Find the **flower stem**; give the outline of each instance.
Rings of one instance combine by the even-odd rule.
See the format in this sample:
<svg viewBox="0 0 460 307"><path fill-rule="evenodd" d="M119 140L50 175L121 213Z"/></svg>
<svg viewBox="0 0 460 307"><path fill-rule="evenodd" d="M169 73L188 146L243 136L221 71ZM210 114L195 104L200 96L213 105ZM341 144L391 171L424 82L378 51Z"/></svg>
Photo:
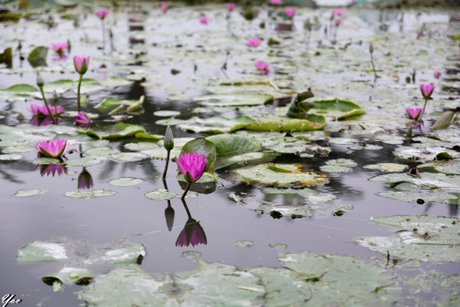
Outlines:
<svg viewBox="0 0 460 307"><path fill-rule="evenodd" d="M101 28L102 32L103 44L103 50L105 51L106 40L105 35L104 22L105 21L101 20Z"/></svg>
<svg viewBox="0 0 460 307"><path fill-rule="evenodd" d="M428 98L425 98L425 100L424 105L420 114L417 118L416 120L418 121L416 122L420 122L422 118L422 117L424 114L425 110L428 100Z"/></svg>
<svg viewBox="0 0 460 307"><path fill-rule="evenodd" d="M79 81L77 89L77 112L81 112L81 108L80 95L81 84L82 82L83 74L80 74Z"/></svg>
<svg viewBox="0 0 460 307"><path fill-rule="evenodd" d="M170 156L170 150L168 150L167 153L167 155L165 167L162 178L164 180L166 177L169 164Z"/></svg>
<svg viewBox="0 0 460 307"><path fill-rule="evenodd" d="M190 188L192 184L193 183L189 182L181 198L182 199L184 199Z"/></svg>
<svg viewBox="0 0 460 307"><path fill-rule="evenodd" d="M56 124L56 121L50 109L45 96L42 85L41 87L39 87L44 103L47 109L49 115L51 119L53 124Z"/></svg>
<svg viewBox="0 0 460 307"><path fill-rule="evenodd" d="M373 52L370 52L371 62L374 75L374 77L375 81L378 77L377 73L376 72L375 64L374 63Z"/></svg>
<svg viewBox="0 0 460 307"><path fill-rule="evenodd" d="M182 197L182 203L185 209L189 219L192 219L192 217L188 207L184 199Z"/></svg>

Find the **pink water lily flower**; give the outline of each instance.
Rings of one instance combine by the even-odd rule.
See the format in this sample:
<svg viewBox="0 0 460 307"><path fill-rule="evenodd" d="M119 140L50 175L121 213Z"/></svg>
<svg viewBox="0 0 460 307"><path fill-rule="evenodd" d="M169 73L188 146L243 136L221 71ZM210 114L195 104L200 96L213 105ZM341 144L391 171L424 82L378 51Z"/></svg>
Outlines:
<svg viewBox="0 0 460 307"><path fill-rule="evenodd" d="M208 17L205 15L201 15L199 19L199 22L203 25L208 25L209 21Z"/></svg>
<svg viewBox="0 0 460 307"><path fill-rule="evenodd" d="M99 19L104 20L107 15L109 14L109 10L104 9L100 9L95 12L95 13Z"/></svg>
<svg viewBox="0 0 460 307"><path fill-rule="evenodd" d="M30 121L30 124L34 126L48 126L52 124L53 124L52 118L48 116L33 116ZM59 125L60 123L59 119L56 120L56 125Z"/></svg>
<svg viewBox="0 0 460 307"><path fill-rule="evenodd" d="M73 60L74 62L74 67L77 73L81 74L79 75L83 75L86 73L89 66L90 58L90 56L74 56Z"/></svg>
<svg viewBox="0 0 460 307"><path fill-rule="evenodd" d="M83 112L78 112L74 119L75 124L79 127L86 129L90 126L90 122L91 122L88 116Z"/></svg>
<svg viewBox="0 0 460 307"><path fill-rule="evenodd" d="M231 2L230 3L226 3L225 6L225 7L229 12L233 11L236 7L236 4Z"/></svg>
<svg viewBox="0 0 460 307"><path fill-rule="evenodd" d="M345 12L345 8L336 8L338 9L334 9L332 13L333 16L336 17L341 17Z"/></svg>
<svg viewBox="0 0 460 307"><path fill-rule="evenodd" d="M168 3L165 1L161 1L160 4L160 9L163 13L164 15L168 10Z"/></svg>
<svg viewBox="0 0 460 307"><path fill-rule="evenodd" d="M206 157L195 152L188 153L184 151L177 160L177 164L179 169L184 176L187 182L191 183L195 182L200 179L205 169L206 165Z"/></svg>
<svg viewBox="0 0 460 307"><path fill-rule="evenodd" d="M293 18L296 12L296 9L294 8L286 8L285 11L284 10L286 16L291 19Z"/></svg>
<svg viewBox="0 0 460 307"><path fill-rule="evenodd" d="M67 174L67 169L63 164L59 163L50 163L52 164L42 165L41 164L40 171L40 175L43 176L50 176L54 177L55 175L60 176L64 174Z"/></svg>
<svg viewBox="0 0 460 307"><path fill-rule="evenodd" d="M48 109L45 105L40 105L32 104L30 108L31 113L32 111L33 116L41 117L42 116L50 116ZM49 109L51 113L52 116L56 117L60 115L64 112L64 108L62 106L58 105L57 106L49 105Z"/></svg>
<svg viewBox="0 0 460 307"><path fill-rule="evenodd" d="M270 70L270 68L269 64L263 61L256 61L255 64L256 67L259 72L263 74L268 74Z"/></svg>
<svg viewBox="0 0 460 307"><path fill-rule="evenodd" d="M181 247L190 245L195 246L201 244L207 245L207 240L206 235L200 223L193 219L194 218L189 218L184 227L184 228L179 235L176 241L176 245Z"/></svg>
<svg viewBox="0 0 460 307"><path fill-rule="evenodd" d="M60 159L64 153L66 149L67 145L67 141L63 138L59 138L54 140L49 141L45 141L39 142L35 144L35 147L39 153L39 155L43 157Z"/></svg>
<svg viewBox="0 0 460 307"><path fill-rule="evenodd" d="M430 99L433 92L435 88L434 84L432 83L428 83L430 84L420 84L420 88L422 95L425 99Z"/></svg>
<svg viewBox="0 0 460 307"><path fill-rule="evenodd" d="M281 0L270 0L270 3L273 5L282 5L283 3L283 1Z"/></svg>
<svg viewBox="0 0 460 307"><path fill-rule="evenodd" d="M60 56L58 57L63 57L65 53L66 50L68 50L69 46L68 44L64 42L65 43L53 43L51 46L51 48Z"/></svg>
<svg viewBox="0 0 460 307"><path fill-rule="evenodd" d="M258 47L261 43L261 39L257 37L253 38L249 38L247 41L247 46L252 47Z"/></svg>
<svg viewBox="0 0 460 307"><path fill-rule="evenodd" d="M418 118L422 111L422 108L418 107L409 107L405 109L405 110L409 118L415 120Z"/></svg>
<svg viewBox="0 0 460 307"><path fill-rule="evenodd" d="M436 70L433 75L434 75L434 78L439 79L441 76L441 71L440 70Z"/></svg>

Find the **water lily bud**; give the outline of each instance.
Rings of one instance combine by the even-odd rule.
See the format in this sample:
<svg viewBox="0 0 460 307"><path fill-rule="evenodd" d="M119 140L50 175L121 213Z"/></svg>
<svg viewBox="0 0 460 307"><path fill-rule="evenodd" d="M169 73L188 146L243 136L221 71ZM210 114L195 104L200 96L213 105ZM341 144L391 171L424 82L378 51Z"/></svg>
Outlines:
<svg viewBox="0 0 460 307"><path fill-rule="evenodd" d="M170 203L168 201L168 206L165 210L165 213L164 211L167 227L169 231L171 231L173 227L175 215L175 212L173 208L172 208Z"/></svg>
<svg viewBox="0 0 460 307"><path fill-rule="evenodd" d="M44 81L39 72L37 72L37 74L36 83L39 88L42 88L44 85Z"/></svg>
<svg viewBox="0 0 460 307"><path fill-rule="evenodd" d="M369 47L369 52L372 53L374 52L374 48L372 42L370 42Z"/></svg>
<svg viewBox="0 0 460 307"><path fill-rule="evenodd" d="M172 130L169 125L167 127L165 135L164 144L164 148L168 151L172 150L174 146L174 140Z"/></svg>

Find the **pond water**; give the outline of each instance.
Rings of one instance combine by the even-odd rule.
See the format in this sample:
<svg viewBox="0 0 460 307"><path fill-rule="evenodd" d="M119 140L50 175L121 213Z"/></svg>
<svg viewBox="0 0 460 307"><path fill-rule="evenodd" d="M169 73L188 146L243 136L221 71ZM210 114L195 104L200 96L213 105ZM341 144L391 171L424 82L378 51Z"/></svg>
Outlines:
<svg viewBox="0 0 460 307"><path fill-rule="evenodd" d="M95 245L107 251L129 243L140 243L146 249L139 267L149 274L195 272L198 260L237 267L238 274L256 274L251 268L285 268L283 257L305 253L344 255L370 264L392 277L390 285L398 290L381 305L454 305L460 301L458 289L460 284L458 210L460 190L459 120L454 118L447 129L435 130L430 128L442 112L459 108L458 9L393 9L347 8L339 28L330 23L331 9L297 8L292 31L276 31L280 24L291 26L280 8L256 7L257 18L248 22L236 11L229 14L219 5L189 7L176 4L163 15L156 4L141 2L112 9L104 24L113 34L103 51L100 20L93 14L96 7L86 6L64 9L31 8L28 19L0 23L0 46L16 47L20 40L23 49L14 51L13 68L0 68L0 183L2 196L0 222L1 294L14 293L27 306L71 306L86 303L91 306L111 306L109 295L136 296L136 282L121 289L103 290L102 300L72 282L44 283L42 278L65 267L89 267L97 290L98 278L114 270L111 262L100 261ZM168 123L173 129L176 145L197 137L230 131L237 115L250 116L259 120L286 118L286 98L310 89L315 95L310 101L333 98L354 102L365 115L335 119L346 111L329 107L316 113L326 115L326 128L316 131L301 131L261 132L250 128L232 133L261 144L255 152L264 152L263 159L237 158L247 150L234 144L236 161L216 171L215 191L206 194L191 192L185 204L177 197L169 201L148 199L145 194L165 187L161 177L165 163L163 148L132 137L114 141L95 140L73 127L72 116L64 115L59 126L30 126L30 103L42 103L39 92L14 93L10 87L20 83L35 86L35 70L41 70L48 100L56 100L67 112L76 111L76 83L54 81L77 78L72 62L72 55L91 55L90 68L85 77L95 79L81 85L86 99L83 111L100 117L92 119L91 129L100 135L118 121L142 126L147 134L163 136ZM66 155L68 166L59 173L37 164L33 143L59 136L69 139L70 149ZM226 305L236 298L202 299L215 291L209 281L199 275L200 294L192 284L177 291L157 291L185 305ZM404 107L424 104L417 84L435 82L436 89L426 111L424 128L408 140ZM35 241L60 242L72 256L65 261L23 259L25 246ZM32 68L28 62L19 60L35 47L70 40L72 50L67 60L59 59L49 50L46 67ZM207 244L177 246L176 241L190 216L202 226ZM417 226L427 232L424 242L394 221L376 222L370 217L432 216ZM261 295L271 288L258 280L252 287L237 279L238 289L259 295L256 299L235 301L235 305L283 305ZM126 112L126 108L112 115L96 106L108 97L124 100L138 100L143 96L141 112ZM110 191L104 196L82 200L77 181L84 167L91 174L95 190ZM406 175L413 166L430 163L442 151L450 154L450 161L436 162L437 172L419 166L420 178ZM310 185L287 179L309 171L328 177L324 184ZM166 184L169 191L181 195L175 163L170 163ZM257 59L270 63L270 74L261 76L253 65ZM341 303L367 305L375 299L356 294L356 301L346 297ZM399 244L358 238L391 238L409 232ZM262 37L262 45L252 49L245 44L248 37ZM369 42L373 43L377 80L370 61ZM311 290L303 302L307 302L322 294ZM200 13L209 17L209 25L199 24ZM270 167L288 167L272 177ZM262 93L275 98L275 104L266 104ZM307 18L313 23L311 33L303 28ZM398 165L380 165L381 170L366 167L383 162ZM345 285L340 280L337 287L355 289L353 283ZM375 177L395 171L400 177ZM157 111L178 111L171 118ZM435 70L443 71L440 80L432 77ZM254 165L264 166L271 163L269 169L253 170ZM319 278L336 267L325 266ZM163 298L143 305L162 305ZM36 195L18 195L18 190L28 194L35 188ZM452 227L453 234L445 235L442 229ZM238 86L221 85L230 82L243 82ZM212 277L221 282L218 268ZM137 178L138 182L112 179ZM285 289L293 286L288 282L279 286ZM426 255L417 248L426 245ZM97 258L91 266L84 261ZM348 281L361 276L349 275ZM219 97L199 97L214 94Z"/></svg>

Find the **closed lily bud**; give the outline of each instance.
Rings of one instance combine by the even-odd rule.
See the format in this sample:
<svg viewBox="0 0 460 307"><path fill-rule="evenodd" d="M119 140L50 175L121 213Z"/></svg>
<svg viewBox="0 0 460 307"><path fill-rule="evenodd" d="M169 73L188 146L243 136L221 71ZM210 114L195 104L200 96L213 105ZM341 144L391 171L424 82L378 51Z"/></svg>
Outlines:
<svg viewBox="0 0 460 307"><path fill-rule="evenodd" d="M370 42L369 47L369 52L372 53L374 52L374 48L372 42Z"/></svg>
<svg viewBox="0 0 460 307"><path fill-rule="evenodd" d="M168 206L165 210L165 217L168 230L171 231L173 227L175 215L175 212L170 203L168 201Z"/></svg>
<svg viewBox="0 0 460 307"><path fill-rule="evenodd" d="M172 150L174 146L174 140L172 130L169 125L168 127L167 125L164 141L164 148L168 151Z"/></svg>
<svg viewBox="0 0 460 307"><path fill-rule="evenodd" d="M38 71L37 74L36 83L39 88L42 88L44 85L44 81L40 73Z"/></svg>

